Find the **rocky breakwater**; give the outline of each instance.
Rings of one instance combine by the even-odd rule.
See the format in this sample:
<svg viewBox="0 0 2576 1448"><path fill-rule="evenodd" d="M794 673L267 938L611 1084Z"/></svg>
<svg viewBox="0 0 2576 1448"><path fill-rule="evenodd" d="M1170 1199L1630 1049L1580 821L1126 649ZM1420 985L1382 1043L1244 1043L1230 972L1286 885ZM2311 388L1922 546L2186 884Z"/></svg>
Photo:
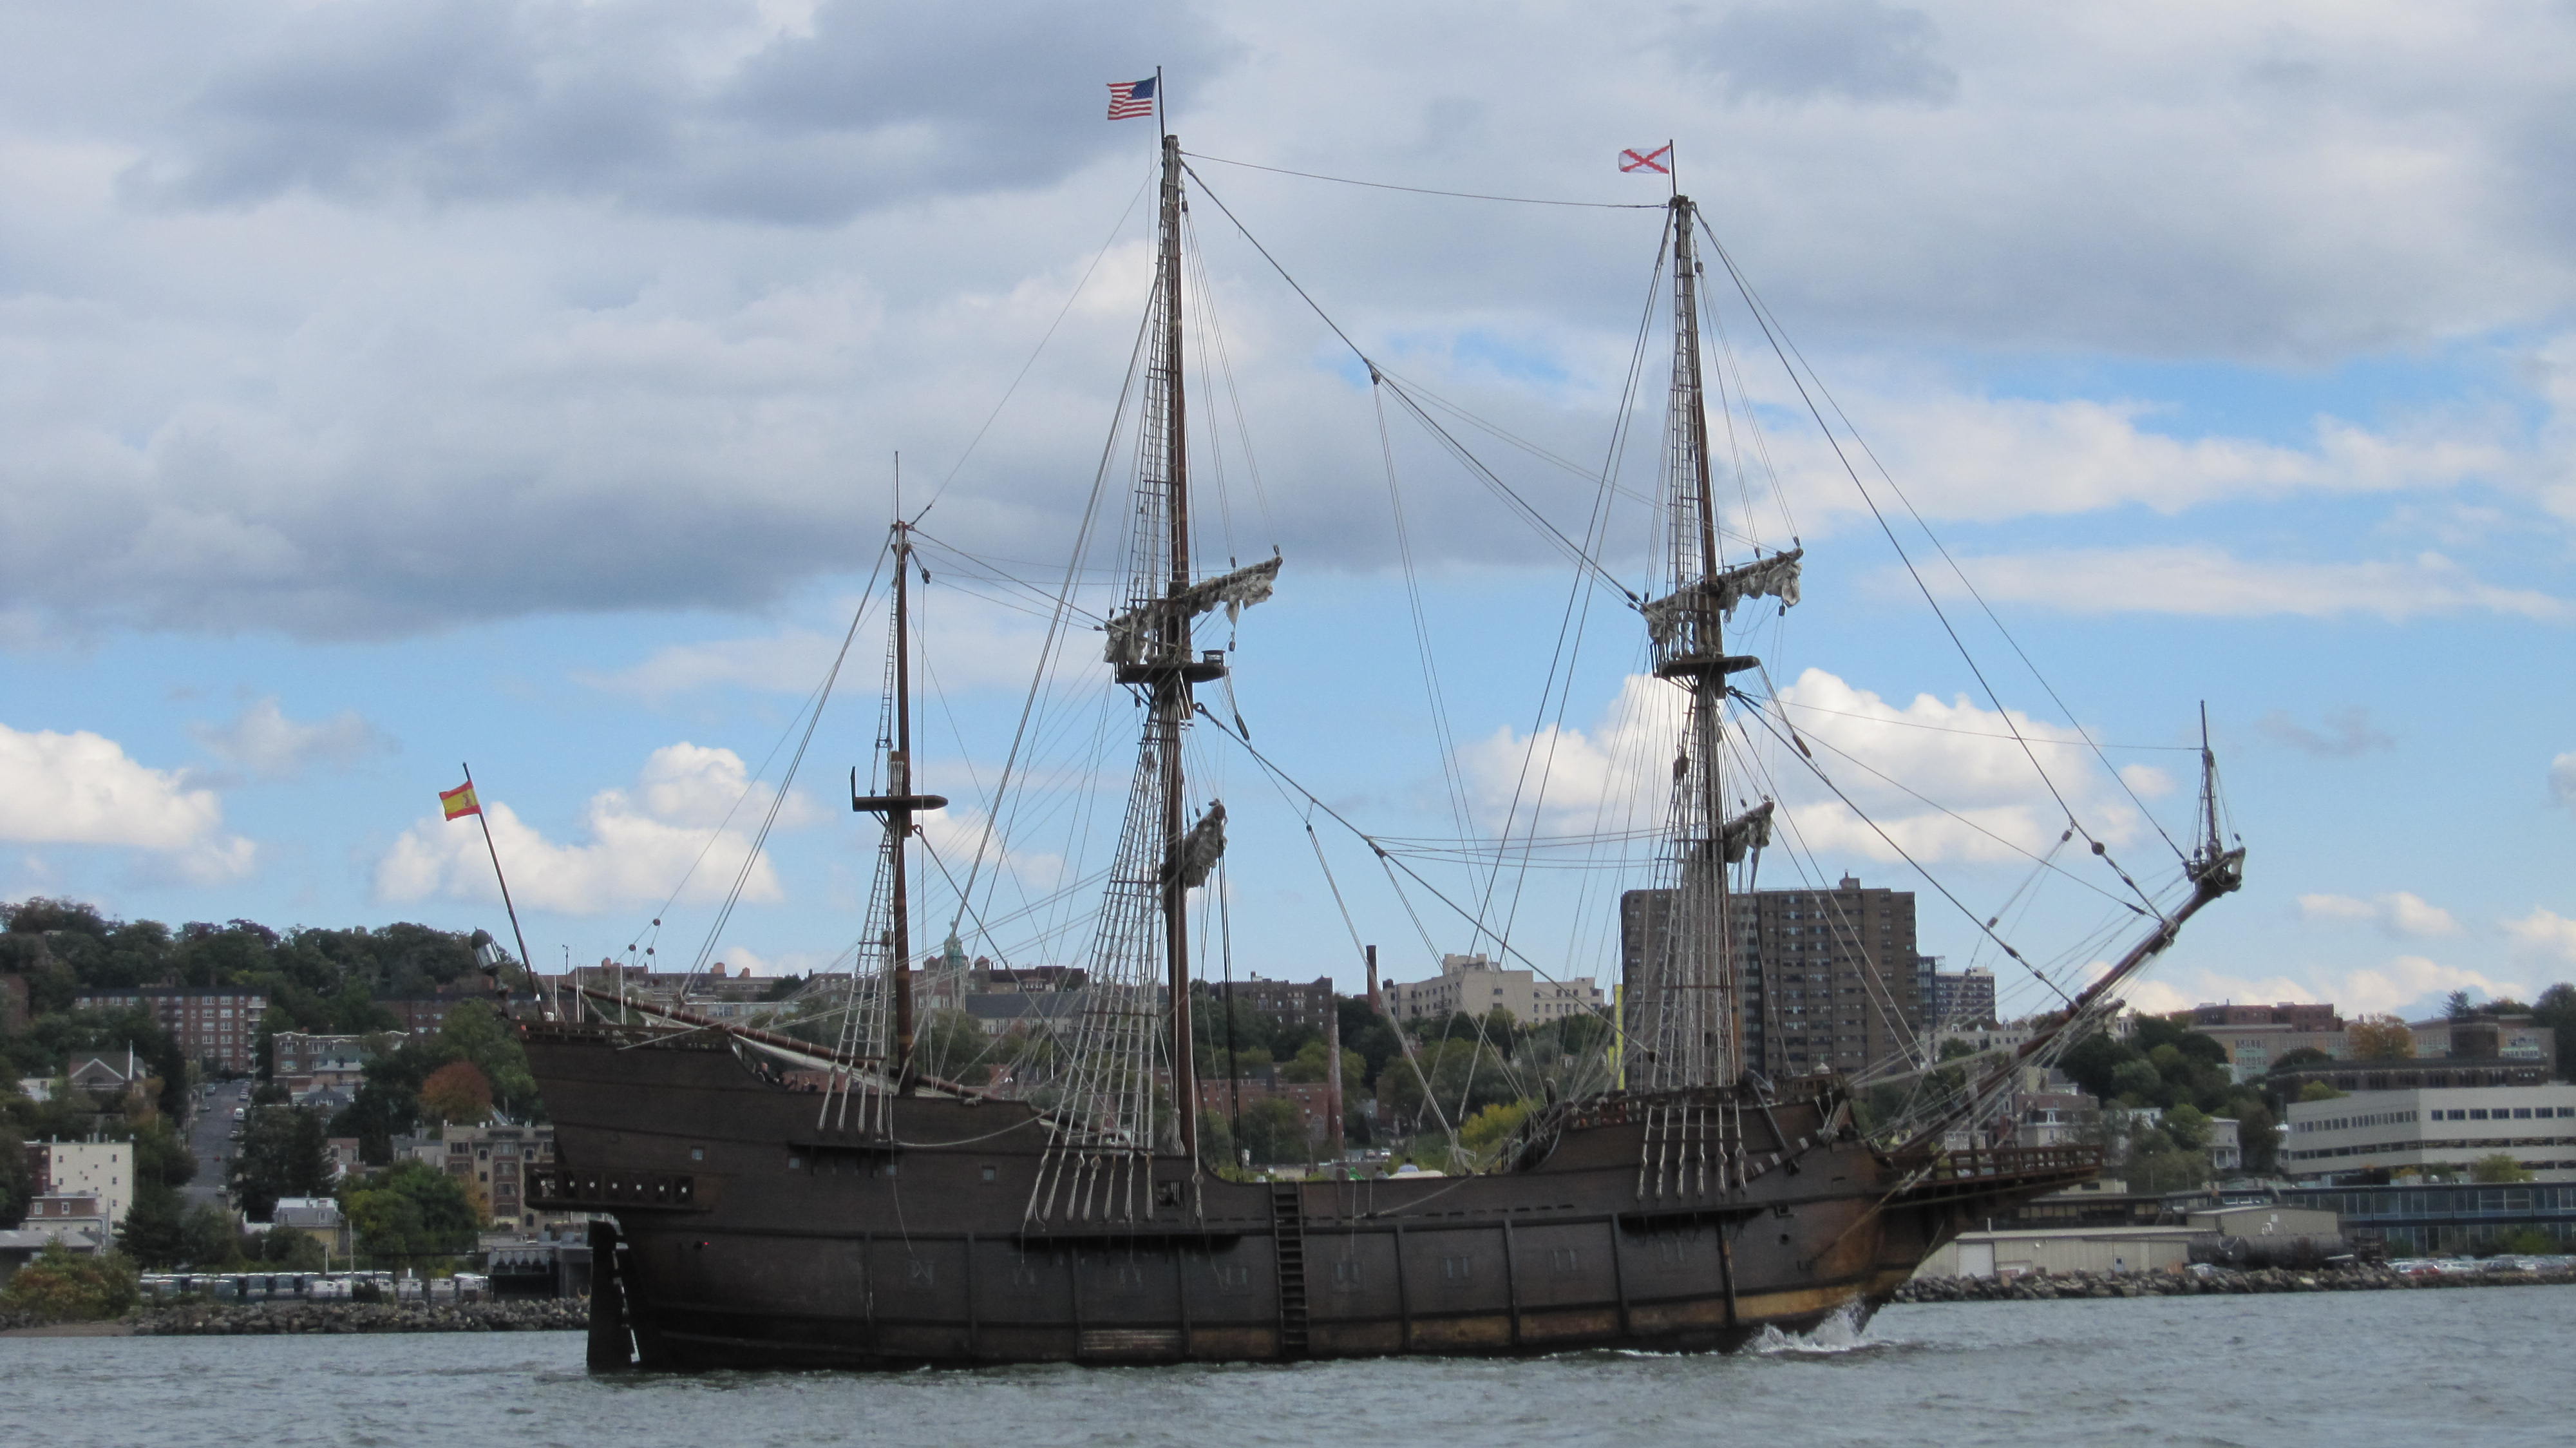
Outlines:
<svg viewBox="0 0 2576 1448"><path fill-rule="evenodd" d="M144 1309L132 1319L136 1335L236 1335L577 1330L588 1326L588 1302L555 1298L514 1301L435 1305L347 1302L298 1302L245 1305L189 1305Z"/></svg>
<svg viewBox="0 0 2576 1448"><path fill-rule="evenodd" d="M2555 1268L2532 1270L2509 1266L2488 1270L2409 1274L2377 1265L2308 1270L2274 1269L2115 1274L2080 1273L2005 1277L1916 1278L1898 1289L1892 1300L1898 1303L2061 1300L2336 1291L2411 1290L2514 1285L2576 1285L2576 1269Z"/></svg>

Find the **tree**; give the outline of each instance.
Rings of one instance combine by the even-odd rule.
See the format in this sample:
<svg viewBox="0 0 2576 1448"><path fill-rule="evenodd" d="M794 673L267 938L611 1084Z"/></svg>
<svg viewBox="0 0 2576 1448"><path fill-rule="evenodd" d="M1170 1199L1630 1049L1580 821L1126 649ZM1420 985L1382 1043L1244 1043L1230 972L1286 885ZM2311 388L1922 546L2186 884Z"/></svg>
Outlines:
<svg viewBox="0 0 2576 1448"><path fill-rule="evenodd" d="M2347 1037L2355 1058L2364 1061L2389 1061L2411 1059L2415 1054L2415 1041L2412 1033L2402 1020L2391 1014L2354 1020L2347 1028Z"/></svg>
<svg viewBox="0 0 2576 1448"><path fill-rule="evenodd" d="M242 1258L240 1236L231 1213L213 1203L203 1203L186 1211L180 1223L180 1262L199 1268L223 1267Z"/></svg>
<svg viewBox="0 0 2576 1448"><path fill-rule="evenodd" d="M419 1093L419 1102L425 1116L443 1123L478 1124L490 1119L493 1100L492 1084L482 1070L469 1060L458 1060L436 1070L425 1079Z"/></svg>
<svg viewBox="0 0 2576 1448"><path fill-rule="evenodd" d="M4 1117L0 1117L0 1230L15 1229L22 1223L33 1192L33 1180L23 1139L16 1128Z"/></svg>
<svg viewBox="0 0 2576 1448"><path fill-rule="evenodd" d="M2167 1110L2163 1120L2163 1128L2177 1150L2204 1153L2209 1147L2213 1131L2211 1117L2186 1102Z"/></svg>
<svg viewBox="0 0 2576 1448"><path fill-rule="evenodd" d="M261 1106L250 1111L231 1174L231 1187L246 1217L256 1222L271 1218L278 1198L325 1195L331 1187L332 1172L324 1123L318 1111L289 1107Z"/></svg>
<svg viewBox="0 0 2576 1448"><path fill-rule="evenodd" d="M2343 1098L2344 1093L2324 1081L2310 1081L2302 1087L2296 1099L2301 1102L2317 1102Z"/></svg>
<svg viewBox="0 0 2576 1448"><path fill-rule="evenodd" d="M2470 1019L2475 1013L2475 1006L2468 991L2464 989L2458 989L2449 993L2445 1000L2444 1010L2446 1019L2456 1022Z"/></svg>
<svg viewBox="0 0 2576 1448"><path fill-rule="evenodd" d="M10 1280L4 1298L10 1306L52 1320L110 1318L131 1309L140 1299L138 1275L132 1263L118 1253L74 1254L58 1241L49 1243L34 1261L19 1269Z"/></svg>
<svg viewBox="0 0 2576 1448"><path fill-rule="evenodd" d="M133 1260L148 1268L163 1268L177 1265L187 1259L183 1202L176 1190L156 1180L138 1177L132 1203L117 1234L118 1247Z"/></svg>
<svg viewBox="0 0 2576 1448"><path fill-rule="evenodd" d="M2157 1106L2167 1094L2164 1078L2152 1062L2142 1059L2133 1059L2118 1065L2111 1076L2112 1094L2133 1106Z"/></svg>
<svg viewBox="0 0 2576 1448"><path fill-rule="evenodd" d="M1284 1097L1267 1097L1243 1107L1241 1145L1257 1164L1311 1161L1313 1154L1303 1117L1295 1102Z"/></svg>
<svg viewBox="0 0 2576 1448"><path fill-rule="evenodd" d="M2548 987L2535 1000L2532 1011L2536 1023L2554 1031L2556 1071L2560 1079L2576 1079L2576 1041L2576 986L2561 982Z"/></svg>
<svg viewBox="0 0 2576 1448"><path fill-rule="evenodd" d="M273 1227L255 1238L258 1260L272 1267L296 1271L324 1270L329 1264L323 1244L310 1233L291 1227Z"/></svg>
<svg viewBox="0 0 2576 1448"><path fill-rule="evenodd" d="M1513 1102L1489 1105L1463 1123L1458 1134L1460 1146L1480 1159L1488 1159L1505 1145L1526 1119L1535 1103L1525 1099Z"/></svg>
<svg viewBox="0 0 2576 1448"><path fill-rule="evenodd" d="M376 1257L406 1259L459 1254L473 1249L481 1221L462 1182L422 1162L409 1159L370 1176L345 1198L344 1210L356 1233L359 1251Z"/></svg>
<svg viewBox="0 0 2576 1448"><path fill-rule="evenodd" d="M2526 1183L2535 1179L2533 1173L2524 1169L2511 1153L2500 1152L2481 1157L2470 1165L2471 1181L2482 1184L2503 1184Z"/></svg>

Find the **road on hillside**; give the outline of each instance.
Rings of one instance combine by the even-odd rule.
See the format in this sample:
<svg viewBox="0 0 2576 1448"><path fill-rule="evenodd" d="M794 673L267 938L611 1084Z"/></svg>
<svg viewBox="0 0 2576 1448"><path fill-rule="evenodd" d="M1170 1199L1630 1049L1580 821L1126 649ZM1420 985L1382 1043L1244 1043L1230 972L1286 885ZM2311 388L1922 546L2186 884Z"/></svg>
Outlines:
<svg viewBox="0 0 2576 1448"><path fill-rule="evenodd" d="M191 1207L204 1203L221 1204L233 1152L232 1132L238 1124L233 1110L249 1107L248 1082L216 1082L212 1096L198 1095L187 1134L188 1144L198 1163L197 1174L182 1191L186 1204Z"/></svg>

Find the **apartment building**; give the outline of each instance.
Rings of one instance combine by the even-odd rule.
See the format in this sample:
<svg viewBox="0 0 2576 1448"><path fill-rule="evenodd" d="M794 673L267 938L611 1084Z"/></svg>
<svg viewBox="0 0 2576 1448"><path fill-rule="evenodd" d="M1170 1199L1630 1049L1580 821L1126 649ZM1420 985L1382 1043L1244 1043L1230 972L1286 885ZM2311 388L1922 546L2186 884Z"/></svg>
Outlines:
<svg viewBox="0 0 2576 1448"><path fill-rule="evenodd" d="M1533 970L1505 967L1480 954L1450 954L1442 956L1440 974L1426 981L1390 983L1383 988L1390 1009L1400 1021L1462 1013L1480 1018L1497 1009L1505 1010L1521 1025L1541 1025L1580 1014L1603 1012L1607 1005L1602 992L1588 977L1562 981L1542 980ZM1329 983L1323 983L1329 999Z"/></svg>
<svg viewBox="0 0 2576 1448"><path fill-rule="evenodd" d="M80 993L73 998L76 1010L147 1009L178 1042L183 1053L207 1071L243 1075L253 1069L256 1034L268 1004L264 990L239 988L139 987Z"/></svg>

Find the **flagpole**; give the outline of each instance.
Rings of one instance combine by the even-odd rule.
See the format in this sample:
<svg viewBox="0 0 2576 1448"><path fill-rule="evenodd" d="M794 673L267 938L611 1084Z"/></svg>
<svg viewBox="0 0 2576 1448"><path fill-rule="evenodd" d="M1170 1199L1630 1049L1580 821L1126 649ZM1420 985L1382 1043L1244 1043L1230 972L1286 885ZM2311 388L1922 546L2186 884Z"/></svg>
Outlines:
<svg viewBox="0 0 2576 1448"><path fill-rule="evenodd" d="M488 823L488 815L481 806L478 791L475 797L477 819L487 843L487 851L490 855L519 950L523 969L530 973L533 990L533 966L497 854ZM474 785L469 763L463 766L468 787ZM506 996L506 986L502 985L501 993ZM501 985L496 974L496 985Z"/></svg>
<svg viewBox="0 0 2576 1448"><path fill-rule="evenodd" d="M1156 114L1160 135L1166 137L1170 134L1169 129L1165 87L1162 68L1158 66L1155 73L1155 96Z"/></svg>
<svg viewBox="0 0 2576 1448"><path fill-rule="evenodd" d="M1666 152L1668 163L1668 178L1670 180L1673 197L1678 197L1678 171L1677 140L1668 137Z"/></svg>

